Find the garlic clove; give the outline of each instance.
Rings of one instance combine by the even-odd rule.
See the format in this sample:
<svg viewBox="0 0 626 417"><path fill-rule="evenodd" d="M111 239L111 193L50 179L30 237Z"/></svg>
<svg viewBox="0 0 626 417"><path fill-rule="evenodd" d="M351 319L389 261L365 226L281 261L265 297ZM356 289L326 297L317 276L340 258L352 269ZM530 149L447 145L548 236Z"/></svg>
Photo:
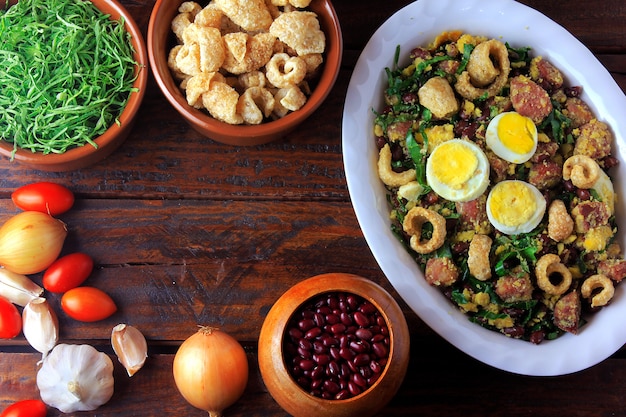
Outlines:
<svg viewBox="0 0 626 417"><path fill-rule="evenodd" d="M140 370L144 364L147 357L147 343L143 334L137 328L122 323L115 326L112 331L111 338L112 347L120 362L125 368L129 376L133 376L136 372Z"/></svg>
<svg viewBox="0 0 626 417"><path fill-rule="evenodd" d="M0 295L12 302L22 307L26 306L30 301L42 295L44 290L29 278L24 275L16 273L4 268L0 268Z"/></svg>
<svg viewBox="0 0 626 417"><path fill-rule="evenodd" d="M42 361L58 342L59 336L59 331L58 318L46 299L41 297L37 297L30 301L24 308L22 314L23 326L22 330L25 337L31 346L37 351L42 353Z"/></svg>

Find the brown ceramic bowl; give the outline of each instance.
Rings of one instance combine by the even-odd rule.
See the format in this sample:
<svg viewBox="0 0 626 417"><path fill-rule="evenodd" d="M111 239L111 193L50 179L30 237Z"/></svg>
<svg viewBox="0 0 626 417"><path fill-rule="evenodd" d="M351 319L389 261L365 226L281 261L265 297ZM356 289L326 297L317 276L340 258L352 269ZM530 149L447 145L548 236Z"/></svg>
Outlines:
<svg viewBox="0 0 626 417"><path fill-rule="evenodd" d="M368 279L355 275L340 273L330 273L312 277L293 286L278 299L267 315L260 333L258 351L258 357L261 374L268 391L283 409L295 417L348 417L352 416L365 417L372 416L381 410L392 398L400 387L406 372L409 358L409 330L404 316L398 304L383 288ZM359 394L345 399L323 399L304 390L295 380L287 366L285 358L289 357L284 347L284 341L291 328L290 322L294 312L298 312L301 306L321 295L327 296L334 293L347 293L357 295L374 305L385 320L389 333L388 361L377 380L368 388Z"/></svg>
<svg viewBox="0 0 626 417"><path fill-rule="evenodd" d="M112 19L117 20L122 16L125 21L126 30L131 34L131 41L135 51L135 60L138 64L137 69L138 75L133 86L139 91L131 93L128 103L119 117L120 125L115 123L99 137L94 138L97 148L89 144L71 149L61 154L44 154L40 152L32 152L28 150L18 149L15 154L13 163L17 162L42 171L67 171L80 169L100 161L108 156L125 141L131 130L138 110L144 97L148 76L148 66L147 52L144 39L139 28L127 10L116 0L91 0L93 4L105 14L110 14ZM13 151L13 144L0 140L0 154L9 159L11 158ZM4 7L6 1L0 0L0 7ZM9 3L14 4L16 0Z"/></svg>
<svg viewBox="0 0 626 417"><path fill-rule="evenodd" d="M171 22L183 0L157 0L150 18L147 39L148 51L152 72L162 92L170 103L194 129L203 135L221 143L245 146L263 144L283 137L306 119L319 107L329 94L337 78L340 68L343 50L343 40L338 18L330 0L313 0L308 9L317 13L321 27L326 37L323 69L312 94L302 108L278 120L262 123L258 125L231 125L214 119L205 111L194 108L188 104L185 95L171 74L167 64L169 51L175 44L174 36L171 30Z"/></svg>

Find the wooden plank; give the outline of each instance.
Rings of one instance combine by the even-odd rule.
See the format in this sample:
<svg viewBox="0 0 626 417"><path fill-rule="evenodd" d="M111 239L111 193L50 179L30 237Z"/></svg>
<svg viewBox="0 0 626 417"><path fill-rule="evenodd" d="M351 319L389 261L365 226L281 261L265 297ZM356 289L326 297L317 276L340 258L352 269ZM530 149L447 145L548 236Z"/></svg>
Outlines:
<svg viewBox="0 0 626 417"><path fill-rule="evenodd" d="M400 391L379 415L389 417L413 415L458 417L470 415L479 415L520 417L531 415L561 415L564 409L577 411L567 415L586 416L619 415L626 393L626 389L621 382L626 378L626 369L623 365L623 359L611 358L596 366L574 374L549 378L538 378L516 375L500 371L475 361L437 338L420 338L412 336L411 358L407 375ZM115 366L115 393L111 401L100 408L93 415L114 415L118 416L151 415L165 415L201 416L206 414L188 405L177 391L171 373L173 354L151 354L144 368L131 378L127 377L120 365L112 355ZM38 396L35 379L38 354L12 354L0 353L0 365L4 371L0 374L0 410L14 401ZM250 379L243 397L224 414L230 417L243 416L287 416L267 393L258 369L254 345L245 345L250 365ZM48 417L81 415L85 413L63 414L50 407ZM96 346L99 350L107 352L107 347Z"/></svg>

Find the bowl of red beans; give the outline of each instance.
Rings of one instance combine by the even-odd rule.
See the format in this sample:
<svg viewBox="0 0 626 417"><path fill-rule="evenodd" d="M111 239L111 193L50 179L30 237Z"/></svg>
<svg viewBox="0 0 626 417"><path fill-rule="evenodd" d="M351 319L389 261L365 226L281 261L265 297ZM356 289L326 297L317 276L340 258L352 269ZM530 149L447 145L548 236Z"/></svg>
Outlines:
<svg viewBox="0 0 626 417"><path fill-rule="evenodd" d="M258 353L261 375L270 394L283 409L295 417L320 416L354 416L365 417L375 415L393 398L402 383L408 365L410 344L408 326L402 311L396 301L384 288L364 277L343 273L328 273L309 278L293 286L278 299L267 315L260 333Z"/></svg>

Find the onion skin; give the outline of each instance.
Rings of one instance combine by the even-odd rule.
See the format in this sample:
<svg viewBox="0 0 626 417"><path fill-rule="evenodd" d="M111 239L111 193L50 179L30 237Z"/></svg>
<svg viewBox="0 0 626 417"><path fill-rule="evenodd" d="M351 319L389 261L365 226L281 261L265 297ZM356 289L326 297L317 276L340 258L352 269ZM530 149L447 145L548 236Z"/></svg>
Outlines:
<svg viewBox="0 0 626 417"><path fill-rule="evenodd" d="M195 407L208 412L211 417L220 417L223 410L235 403L242 395L247 385L248 375L248 361L244 350L237 340L219 329L208 327L201 327L199 331L184 341L177 351L173 363L173 373L176 386L185 400Z"/></svg>
<svg viewBox="0 0 626 417"><path fill-rule="evenodd" d="M66 225L61 221L47 214L35 211L25 211L10 218L0 228L0 265L15 273L27 275L43 271L57 259L62 249L67 233Z"/></svg>

